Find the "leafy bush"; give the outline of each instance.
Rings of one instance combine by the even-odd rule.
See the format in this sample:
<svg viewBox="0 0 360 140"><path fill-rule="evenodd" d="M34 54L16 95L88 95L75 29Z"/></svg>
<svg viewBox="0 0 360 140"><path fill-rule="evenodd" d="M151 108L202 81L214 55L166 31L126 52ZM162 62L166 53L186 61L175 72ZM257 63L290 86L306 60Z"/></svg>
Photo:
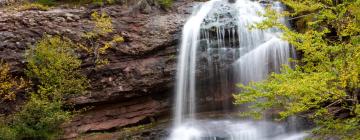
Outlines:
<svg viewBox="0 0 360 140"><path fill-rule="evenodd" d="M35 0L35 4L36 3L44 5L50 6L55 4L56 0Z"/></svg>
<svg viewBox="0 0 360 140"><path fill-rule="evenodd" d="M65 96L82 93L88 85L88 81L80 72L81 59L80 61L74 51L77 46L76 46L67 39L62 39L59 37L52 37L50 38L45 38L37 44L35 48L31 48L31 49L27 51L27 56L28 68L26 72L27 76L38 82L37 85L39 89L39 94L47 95L55 99L61 99Z"/></svg>
<svg viewBox="0 0 360 140"><path fill-rule="evenodd" d="M88 81L80 72L79 68L81 63L74 51L75 45L66 39L62 39L59 37L45 37L44 39L37 43L35 47L27 51L26 59L28 63L26 73L33 82L35 90L20 111L10 116L6 117L6 122L0 122L0 139L8 140L15 139L35 139L40 140L57 139L61 134L60 125L70 119L72 115L71 111L64 110L64 98L71 95L83 93L88 85Z"/></svg>
<svg viewBox="0 0 360 140"><path fill-rule="evenodd" d="M41 4L37 3L26 3L24 4L23 4L17 8L16 9L17 11L21 11L34 10L46 11L49 10L49 7L46 5Z"/></svg>
<svg viewBox="0 0 360 140"><path fill-rule="evenodd" d="M172 6L173 2L173 0L158 0L158 4L159 3L161 7L166 8L170 8Z"/></svg>
<svg viewBox="0 0 360 140"><path fill-rule="evenodd" d="M2 61L0 61L0 103L3 101L10 100L14 100L16 96L16 92L21 89L25 87L26 85L25 81L22 78L18 79L16 77L12 77L10 74L10 66Z"/></svg>
<svg viewBox="0 0 360 140"><path fill-rule="evenodd" d="M62 110L62 102L58 101L53 101L46 99L42 98L35 94L33 94L30 99L22 108L22 110L7 118L8 119L2 118L2 119L7 121L0 122L0 140L14 140L29 139L44 140L57 139L61 134L61 130L60 125L69 120L71 116L71 112Z"/></svg>
<svg viewBox="0 0 360 140"><path fill-rule="evenodd" d="M0 117L1 121L0 119L0 140L17 140L17 131L9 126L8 125L5 121L5 118Z"/></svg>
<svg viewBox="0 0 360 140"><path fill-rule="evenodd" d="M106 64L108 64L108 60L103 58L101 58L101 55L105 54L107 49L111 48L114 44L123 42L124 38L118 35L114 35L110 37L109 37L113 31L113 26L111 17L110 17L105 13L101 13L100 15L97 11L91 14L91 15L94 26L93 30L88 32L84 33L83 37L87 40L87 44L91 44L90 46L84 45L79 45L81 49L86 51L86 52L90 54L93 59L93 61L94 67L99 66ZM102 39L105 39L108 38L112 40L108 40L102 41Z"/></svg>
<svg viewBox="0 0 360 140"><path fill-rule="evenodd" d="M61 133L60 125L65 122L69 120L71 116L71 112L62 110L63 104L61 101L55 101L42 98L35 94L33 94L29 101L23 107L21 111L15 114L13 120L12 127L17 133L17 139L33 139L44 140L55 139L59 137Z"/></svg>
<svg viewBox="0 0 360 140"><path fill-rule="evenodd" d="M67 96L83 93L88 85L88 80L80 72L80 67L81 63L74 51L76 47L72 42L67 39L62 39L59 37L45 37L44 39L37 43L35 48L28 49L26 57L28 64L28 68L26 72L29 78L37 82L38 91L32 94L30 99L22 109L21 111L14 115L13 126L18 132L18 136L22 139L47 139L58 138L60 131L60 125L71 118L71 112L63 110L63 99Z"/></svg>

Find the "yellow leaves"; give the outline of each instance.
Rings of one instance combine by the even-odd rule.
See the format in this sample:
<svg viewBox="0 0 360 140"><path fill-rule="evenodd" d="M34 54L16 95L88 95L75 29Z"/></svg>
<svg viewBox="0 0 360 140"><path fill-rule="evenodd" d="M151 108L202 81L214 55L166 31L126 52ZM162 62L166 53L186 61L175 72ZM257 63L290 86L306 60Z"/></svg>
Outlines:
<svg viewBox="0 0 360 140"><path fill-rule="evenodd" d="M345 97L346 93L339 87L336 81L336 75L326 72L320 72L304 73L299 69L293 70L285 66L281 74L272 74L268 80L261 82L256 83L252 83L251 82L249 86L239 85L242 90L241 94L234 95L237 104L251 103L250 108L260 108L260 110L265 110L273 107L277 108L281 110L279 113L281 119L285 118L289 116L304 112L310 109L316 109L321 108L321 105L329 101L334 101Z"/></svg>
<svg viewBox="0 0 360 140"><path fill-rule="evenodd" d="M27 76L33 79L37 79L40 84L38 86L39 90L38 92L40 95L49 96L51 95L52 97L60 100L65 95L75 94L82 93L88 85L86 78L80 73L79 68L82 62L78 58L74 51L78 47L68 39L63 39L59 37L46 37L39 41L36 45L36 47L29 49L26 57L28 64L28 69L26 72Z"/></svg>
<svg viewBox="0 0 360 140"><path fill-rule="evenodd" d="M324 5L320 2L315 1L311 0L281 0L284 4L292 8L294 11L293 15L295 16L296 15L301 14L299 13L311 12L315 11L324 7Z"/></svg>
<svg viewBox="0 0 360 140"><path fill-rule="evenodd" d="M105 13L98 14L100 13L97 12L93 12L91 15L92 19L95 24L95 30L94 28L95 35L105 36L106 35L109 33L113 32L113 27L111 18Z"/></svg>
<svg viewBox="0 0 360 140"><path fill-rule="evenodd" d="M105 54L105 51L109 48L111 47L110 43L105 43L104 46L98 49L100 55L101 54Z"/></svg>
<svg viewBox="0 0 360 140"><path fill-rule="evenodd" d="M81 44L79 44L77 45L80 50L83 50L87 52L85 53L89 53L93 52L93 48L90 48L85 46Z"/></svg>
<svg viewBox="0 0 360 140"><path fill-rule="evenodd" d="M106 54L106 50L107 50L118 43L124 42L124 38L118 35L114 35L113 37L109 37L113 32L113 27L111 18L105 13L104 12L100 14L97 12L95 12L91 14L92 20L94 24L95 28L91 31L84 33L83 37L87 39L89 46L81 45L80 43L79 48L82 50L84 50L93 57L94 57L93 62L95 66L99 66L104 65L109 63L110 62L106 59L101 58L101 54L102 55ZM110 38L111 40L107 39Z"/></svg>
<svg viewBox="0 0 360 140"><path fill-rule="evenodd" d="M359 117L360 117L360 105L358 105L360 104L356 105L355 110L356 115Z"/></svg>
<svg viewBox="0 0 360 140"><path fill-rule="evenodd" d="M102 48L101 46L98 50L99 54L105 54L107 49L108 49L112 47L112 44L119 43L123 42L124 40L124 38L118 35L114 36L112 40L109 42L105 42Z"/></svg>
<svg viewBox="0 0 360 140"><path fill-rule="evenodd" d="M112 42L116 42L119 43L124 42L124 38L118 35L115 35L112 41Z"/></svg>
<svg viewBox="0 0 360 140"><path fill-rule="evenodd" d="M48 11L50 8L49 6L44 5L40 3L25 3L15 9L18 11L21 11L34 10Z"/></svg>
<svg viewBox="0 0 360 140"><path fill-rule="evenodd" d="M339 35L340 36L354 36L359 35L360 31L360 23L359 23L360 21L351 21L351 20L347 22L348 24L340 28Z"/></svg>
<svg viewBox="0 0 360 140"><path fill-rule="evenodd" d="M360 74L360 46L355 47L349 44L346 45L340 45L338 46L342 48L343 55L342 55L337 59L343 59L337 66L340 82L342 87L345 88L352 88L350 89L359 88L360 86L360 78L359 80Z"/></svg>
<svg viewBox="0 0 360 140"><path fill-rule="evenodd" d="M360 8L359 10L360 5L360 1L358 0L357 1L351 4L347 7L348 9L352 14L352 16L353 14L358 22L360 19Z"/></svg>
<svg viewBox="0 0 360 140"><path fill-rule="evenodd" d="M26 83L22 78L18 79L15 78L10 75L10 66L2 61L0 61L0 103L1 101L10 100L14 100L18 91L26 86Z"/></svg>

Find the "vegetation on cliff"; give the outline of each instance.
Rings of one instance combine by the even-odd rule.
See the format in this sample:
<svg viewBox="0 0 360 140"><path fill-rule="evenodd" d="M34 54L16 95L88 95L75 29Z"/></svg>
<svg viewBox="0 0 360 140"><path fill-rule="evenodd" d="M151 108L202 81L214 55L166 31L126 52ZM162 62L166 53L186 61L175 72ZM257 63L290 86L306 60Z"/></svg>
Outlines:
<svg viewBox="0 0 360 140"><path fill-rule="evenodd" d="M22 106L11 115L0 114L1 119L0 124L0 140L23 139L57 139L62 136L61 125L69 121L75 112L71 105L65 101L69 98L84 93L89 86L89 81L80 68L83 62L80 58L81 55L86 55L93 60L94 67L106 64L107 60L101 57L107 50L117 43L125 41L121 36L113 34L113 27L111 18L105 13L98 14L96 11L91 15L94 29L84 34L83 38L88 41L83 44L78 43L74 43L69 39L65 37L44 35L44 38L39 41L33 46L29 46L25 54L27 65L25 72L27 82L21 78L11 76L9 65L1 61L0 66L0 103L4 101L11 101L15 99L17 94L21 91L26 91L21 93L26 95L26 100Z"/></svg>
<svg viewBox="0 0 360 140"><path fill-rule="evenodd" d="M108 60L103 58L101 58L101 55L105 54L107 49L111 48L114 44L123 42L124 38L118 35L113 35L114 30L111 18L105 13L98 14L100 13L96 12L95 12L91 14L92 20L94 22L94 26L93 30L88 32L84 33L83 37L87 40L87 44L91 44L89 45L85 45L79 44L80 49L81 49L87 52L93 58L93 62L94 66L100 66L106 64L108 64ZM103 39L107 39L106 41L102 41Z"/></svg>
<svg viewBox="0 0 360 140"><path fill-rule="evenodd" d="M9 0L11 1L0 1L0 7L5 6L9 7L11 9L18 11L35 10L46 11L53 7L61 6L72 7L84 6L97 7L101 7L107 5L111 5L119 3L125 4L129 3L128 1L116 0L21 0L15 1ZM171 8L173 4L173 0L154 0L156 1L151 1L151 3L155 3L158 6L166 10L167 9ZM145 1L140 1L141 4Z"/></svg>
<svg viewBox="0 0 360 140"><path fill-rule="evenodd" d="M283 119L293 115L304 115L314 120L318 126L313 132L316 134L317 138L322 139L333 137L348 140L358 139L360 135L360 50L360 0L327 0L323 1L313 0L280 0L290 8L290 11L281 14L277 13L269 8L264 16L268 18L265 21L257 25L257 28L266 29L273 27L281 28L284 32L283 38L289 41L301 54L301 59L294 61L298 64L294 69L284 66L281 74L273 73L267 80L260 82L247 85L238 85L242 90L241 94L234 95L236 100L236 104L241 104L253 102L249 107L254 109L243 114L253 116L260 118L262 112L272 108L277 108L281 111L278 112L280 119ZM291 20L296 21L296 25L301 26L302 30L296 31L290 29L283 25L277 20L281 16L289 16ZM262 102L257 102L260 98Z"/></svg>
<svg viewBox="0 0 360 140"><path fill-rule="evenodd" d="M13 100L16 98L16 93L20 90L26 86L26 82L22 78L18 78L11 76L10 72L10 68L8 64L3 62L4 61L0 61L0 103L4 101Z"/></svg>
<svg viewBox="0 0 360 140"><path fill-rule="evenodd" d="M172 6L173 2L173 0L158 0L158 2L160 5L161 6L166 9L166 8L170 8Z"/></svg>
<svg viewBox="0 0 360 140"><path fill-rule="evenodd" d="M71 111L64 110L65 105L63 100L67 96L84 92L88 85L87 79L80 73L79 68L81 63L74 51L74 44L67 40L59 37L47 37L37 43L36 47L29 49L26 58L28 63L26 73L28 77L32 82L33 92L28 94L29 98L25 105L21 107L21 110L11 115L6 117L6 121L1 122L0 139L53 139L58 137L61 132L60 129L60 125L70 119Z"/></svg>

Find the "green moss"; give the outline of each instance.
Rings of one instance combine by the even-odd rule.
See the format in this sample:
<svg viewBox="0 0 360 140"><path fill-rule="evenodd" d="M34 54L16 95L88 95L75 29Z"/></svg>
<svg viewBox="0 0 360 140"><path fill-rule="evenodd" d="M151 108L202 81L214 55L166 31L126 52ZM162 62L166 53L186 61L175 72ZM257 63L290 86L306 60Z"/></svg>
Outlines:
<svg viewBox="0 0 360 140"><path fill-rule="evenodd" d="M15 9L18 11L21 11L34 10L46 11L50 9L50 8L49 6L38 3L25 3Z"/></svg>
<svg viewBox="0 0 360 140"><path fill-rule="evenodd" d="M161 7L166 9L171 7L173 3L173 0L157 0Z"/></svg>

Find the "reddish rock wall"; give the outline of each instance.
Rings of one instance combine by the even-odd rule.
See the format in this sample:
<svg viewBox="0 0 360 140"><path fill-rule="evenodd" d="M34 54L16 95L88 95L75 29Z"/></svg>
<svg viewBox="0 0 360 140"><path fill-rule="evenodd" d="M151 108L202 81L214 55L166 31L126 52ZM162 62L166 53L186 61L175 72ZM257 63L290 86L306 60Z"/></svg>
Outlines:
<svg viewBox="0 0 360 140"><path fill-rule="evenodd" d="M172 89L174 82L176 62L176 50L183 23L188 15L187 11L192 2L189 0L175 2L172 10L163 11L153 0L137 0L126 3L125 2L101 8L79 8L75 9L67 8L59 8L46 11L28 11L16 12L4 10L0 10L0 58L11 64L13 74L21 76L26 64L23 58L26 48L30 47L45 34L50 35L59 35L67 37L76 42L83 42L81 37L83 32L91 30L92 26L90 19L90 14L94 11L106 11L112 18L116 33L125 37L125 42L111 48L104 57L110 59L110 64L107 65L94 71L89 69L90 63L85 54L82 58L85 62L83 66L84 72L91 80L91 87L88 94L81 96L69 99L69 101L75 103L77 108L90 107L90 109L81 114L68 124L64 125L66 134L65 138L72 138L77 136L81 133L87 133L97 131L106 131L117 128L142 123L145 121L154 120L157 116L169 112Z"/></svg>

